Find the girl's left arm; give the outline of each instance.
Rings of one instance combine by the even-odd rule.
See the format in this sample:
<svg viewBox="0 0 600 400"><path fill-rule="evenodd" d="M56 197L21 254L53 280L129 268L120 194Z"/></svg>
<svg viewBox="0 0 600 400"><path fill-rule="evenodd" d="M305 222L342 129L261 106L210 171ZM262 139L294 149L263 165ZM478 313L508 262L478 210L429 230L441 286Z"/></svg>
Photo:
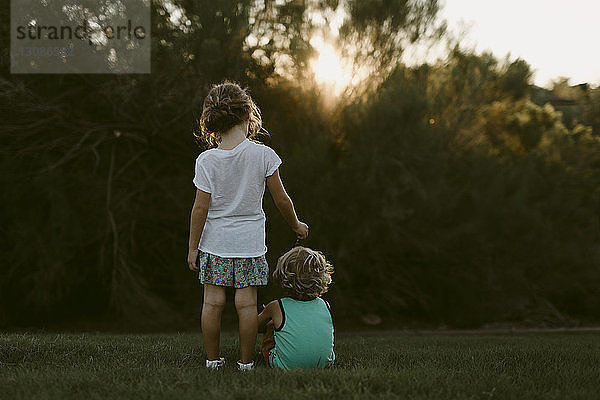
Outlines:
<svg viewBox="0 0 600 400"><path fill-rule="evenodd" d="M198 267L196 265L196 261L198 254L198 246L207 216L210 202L211 194L198 189L197 190L194 205L193 205L190 218L190 230L189 243L188 256L187 260L189 269L193 271L198 271Z"/></svg>

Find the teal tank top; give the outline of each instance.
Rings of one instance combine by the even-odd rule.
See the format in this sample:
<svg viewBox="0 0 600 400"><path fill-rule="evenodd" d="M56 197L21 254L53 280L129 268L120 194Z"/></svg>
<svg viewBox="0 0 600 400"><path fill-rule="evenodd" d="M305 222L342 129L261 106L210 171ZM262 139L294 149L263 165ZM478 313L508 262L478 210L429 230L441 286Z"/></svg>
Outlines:
<svg viewBox="0 0 600 400"><path fill-rule="evenodd" d="M275 346L269 354L270 366L284 369L303 368L315 368L331 366L335 360L334 345L334 330L332 318L329 308L324 300L319 297L309 301L301 301L290 298L283 298L278 300L282 315L282 325L274 331Z"/></svg>

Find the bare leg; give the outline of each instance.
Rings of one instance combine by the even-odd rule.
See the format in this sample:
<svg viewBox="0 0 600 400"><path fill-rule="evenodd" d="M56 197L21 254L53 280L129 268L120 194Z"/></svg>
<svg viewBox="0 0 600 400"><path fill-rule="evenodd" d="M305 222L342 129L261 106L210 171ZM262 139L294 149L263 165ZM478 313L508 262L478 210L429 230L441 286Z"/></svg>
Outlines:
<svg viewBox="0 0 600 400"><path fill-rule="evenodd" d="M241 353L240 361L243 363L249 363L253 361L257 334L258 322L257 316L258 316L256 304L257 304L257 290L255 286L251 286L241 289L237 289L235 293L235 306L238 314L239 324L239 333Z"/></svg>
<svg viewBox="0 0 600 400"><path fill-rule="evenodd" d="M201 323L202 330L206 354L208 360L215 360L219 358L220 354L219 348L220 342L221 317L225 302L225 288L210 284L204 284L204 298L202 310Z"/></svg>

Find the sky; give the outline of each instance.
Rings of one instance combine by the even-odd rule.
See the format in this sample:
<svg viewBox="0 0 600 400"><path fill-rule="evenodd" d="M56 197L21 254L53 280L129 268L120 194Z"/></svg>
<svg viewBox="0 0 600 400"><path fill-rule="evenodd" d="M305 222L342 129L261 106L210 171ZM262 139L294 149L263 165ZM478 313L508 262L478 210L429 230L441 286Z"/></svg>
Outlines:
<svg viewBox="0 0 600 400"><path fill-rule="evenodd" d="M454 31L462 31L467 28L464 43L467 47L473 47L479 52L489 49L500 59L510 53L512 59L520 57L530 64L535 73L533 82L540 86L549 87L552 80L561 76L570 77L571 84L588 83L595 85L600 84L600 47L598 43L600 36L600 0L505 0L501 1L485 0L446 0L440 16L448 21L448 28Z"/></svg>

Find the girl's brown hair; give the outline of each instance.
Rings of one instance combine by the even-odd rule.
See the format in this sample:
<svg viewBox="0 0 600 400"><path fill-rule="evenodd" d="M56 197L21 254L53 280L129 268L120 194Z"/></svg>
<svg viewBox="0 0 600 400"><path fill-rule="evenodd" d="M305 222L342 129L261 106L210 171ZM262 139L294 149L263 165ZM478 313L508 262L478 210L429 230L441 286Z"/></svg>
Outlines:
<svg viewBox="0 0 600 400"><path fill-rule="evenodd" d="M332 281L331 275L333 274L334 268L326 259L323 253L301 246L296 246L279 258L273 277L279 282L281 287L293 298L300 300L310 300L316 298L328 291L329 286Z"/></svg>
<svg viewBox="0 0 600 400"><path fill-rule="evenodd" d="M237 83L226 80L219 84L214 85L209 92L204 101L202 114L199 121L200 129L200 133L195 135L212 146L216 146L221 140L221 135L233 127L239 124L248 121L248 127L247 137L253 139L257 137L261 131L266 133L262 127L262 119L260 111L249 94L247 89L240 87Z"/></svg>

